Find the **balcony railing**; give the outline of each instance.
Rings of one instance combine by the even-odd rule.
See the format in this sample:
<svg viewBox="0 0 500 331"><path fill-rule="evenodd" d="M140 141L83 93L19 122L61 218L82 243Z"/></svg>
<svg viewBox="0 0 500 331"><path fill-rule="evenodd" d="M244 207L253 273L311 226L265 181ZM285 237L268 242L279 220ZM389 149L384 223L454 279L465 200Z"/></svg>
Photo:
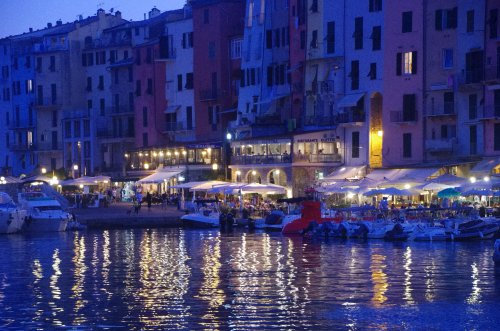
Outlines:
<svg viewBox="0 0 500 331"><path fill-rule="evenodd" d="M35 152L36 151L44 152L47 151L57 151L62 150L62 142L40 142L34 145Z"/></svg>
<svg viewBox="0 0 500 331"><path fill-rule="evenodd" d="M214 89L204 89L206 90L201 90L199 95L200 99L200 101L205 101L216 100L220 95L220 90Z"/></svg>
<svg viewBox="0 0 500 331"><path fill-rule="evenodd" d="M98 128L97 131L97 137L100 138L106 138L110 139L117 138L134 138L135 136L134 132L135 133L134 129L124 130L114 130L111 128Z"/></svg>
<svg viewBox="0 0 500 331"><path fill-rule="evenodd" d="M366 118L365 113L364 111L346 111L348 112L338 114L337 117L337 122L340 123L350 123L361 122L365 122Z"/></svg>
<svg viewBox="0 0 500 331"><path fill-rule="evenodd" d="M175 48L171 49L167 48L165 49L160 49L160 50L157 54L157 60L175 60L177 56Z"/></svg>
<svg viewBox="0 0 500 331"><path fill-rule="evenodd" d="M460 85L469 84L475 84L480 83L482 82L484 77L483 72L483 71L479 69L477 70L467 70L462 73L458 78L458 82Z"/></svg>
<svg viewBox="0 0 500 331"><path fill-rule="evenodd" d="M500 105L491 105L483 107L482 106L483 112L482 116L481 118L486 120L489 119L496 119L500 118Z"/></svg>
<svg viewBox="0 0 500 331"><path fill-rule="evenodd" d="M134 109L133 105L128 106L108 107L107 112L112 114L113 115L118 115L129 114L134 113Z"/></svg>
<svg viewBox="0 0 500 331"><path fill-rule="evenodd" d="M427 139L425 142L426 150L430 152L449 152L453 151L457 143L456 138L448 138L446 139Z"/></svg>
<svg viewBox="0 0 500 331"><path fill-rule="evenodd" d="M239 165L248 164L264 164L287 163L291 163L291 156L287 154L282 155L249 155L231 156L231 164L241 164Z"/></svg>
<svg viewBox="0 0 500 331"><path fill-rule="evenodd" d="M44 107L55 106L60 106L61 104L61 102L57 97L53 98L52 97L44 98L37 97L36 100L36 106L41 107L46 106Z"/></svg>
<svg viewBox="0 0 500 331"><path fill-rule="evenodd" d="M434 108L430 108L427 113L426 116L453 116L457 115L455 110L454 103L450 102L440 106L435 106Z"/></svg>
<svg viewBox="0 0 500 331"><path fill-rule="evenodd" d="M398 111L391 111L390 114L390 121L395 123L399 123L416 122L418 117L416 111L412 112Z"/></svg>
<svg viewBox="0 0 500 331"><path fill-rule="evenodd" d="M336 124L335 119L333 116L306 116L305 118L304 125L307 126L331 126L335 124Z"/></svg>
<svg viewBox="0 0 500 331"><path fill-rule="evenodd" d="M499 66L489 65L491 66L486 66L484 81L487 82L496 82L500 81L500 66Z"/></svg>
<svg viewBox="0 0 500 331"><path fill-rule="evenodd" d="M295 153L293 156L293 161L296 162L320 163L336 163L341 162L341 155L339 154L323 154L325 153L317 154L301 154Z"/></svg>
<svg viewBox="0 0 500 331"><path fill-rule="evenodd" d="M187 128L187 127L186 123L182 122L167 122L165 125L165 130L166 132L177 131L184 131L193 130L193 128Z"/></svg>
<svg viewBox="0 0 500 331"><path fill-rule="evenodd" d="M12 151L28 151L33 150L35 146L32 144L24 143L21 143L17 144L11 144L8 148Z"/></svg>

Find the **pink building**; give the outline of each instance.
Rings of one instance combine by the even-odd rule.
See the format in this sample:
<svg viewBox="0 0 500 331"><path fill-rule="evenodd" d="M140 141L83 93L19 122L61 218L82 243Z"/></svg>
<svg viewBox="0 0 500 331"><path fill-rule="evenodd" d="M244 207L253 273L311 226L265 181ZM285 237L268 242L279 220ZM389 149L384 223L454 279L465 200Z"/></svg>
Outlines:
<svg viewBox="0 0 500 331"><path fill-rule="evenodd" d="M134 51L135 63L134 67L135 95L134 107L136 116L135 127L135 147L143 147L158 146L166 142L162 134L164 117L163 113L167 105L165 94L165 86L166 82L165 73L165 62L161 61L155 61L159 54L159 43L157 39L137 46Z"/></svg>
<svg viewBox="0 0 500 331"><path fill-rule="evenodd" d="M384 167L409 165L423 163L423 122L422 115L423 95L422 91L423 87L423 34L423 8L422 1L403 2L392 0L387 0L385 4L385 24L383 36L384 67L383 72L383 113L382 117L383 125L383 139L382 162Z"/></svg>
<svg viewBox="0 0 500 331"><path fill-rule="evenodd" d="M194 101L196 113L195 120L196 139L199 141L222 140L229 121L236 120L237 96L240 78L241 56L241 41L243 34L244 0L215 0L211 1L199 0L192 2L193 13L194 49L193 69L194 73Z"/></svg>

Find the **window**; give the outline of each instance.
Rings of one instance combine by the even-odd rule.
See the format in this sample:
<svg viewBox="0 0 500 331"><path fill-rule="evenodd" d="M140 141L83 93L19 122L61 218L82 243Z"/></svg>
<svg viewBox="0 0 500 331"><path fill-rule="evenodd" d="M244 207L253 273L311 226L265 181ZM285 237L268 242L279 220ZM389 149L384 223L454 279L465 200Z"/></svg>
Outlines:
<svg viewBox="0 0 500 331"><path fill-rule="evenodd" d="M148 145L148 133L143 133L143 147L147 147Z"/></svg>
<svg viewBox="0 0 500 331"><path fill-rule="evenodd" d="M454 93L452 92L446 92L443 94L444 110L444 114L454 114Z"/></svg>
<svg viewBox="0 0 500 331"><path fill-rule="evenodd" d="M369 0L369 12L377 12L382 10L382 0Z"/></svg>
<svg viewBox="0 0 500 331"><path fill-rule="evenodd" d="M494 149L495 151L499 151L500 149L500 123L495 123L494 126Z"/></svg>
<svg viewBox="0 0 500 331"><path fill-rule="evenodd" d="M133 81L133 71L132 67L129 67L128 70L128 81L131 82Z"/></svg>
<svg viewBox="0 0 500 331"><path fill-rule="evenodd" d="M57 110L53 110L55 111L52 111L52 127L57 127L58 121L58 114Z"/></svg>
<svg viewBox="0 0 500 331"><path fill-rule="evenodd" d="M313 30L311 39L310 48L317 48L318 46L318 30Z"/></svg>
<svg viewBox="0 0 500 331"><path fill-rule="evenodd" d="M81 122L78 120L77 120L73 122L74 130L74 137L80 137L81 135Z"/></svg>
<svg viewBox="0 0 500 331"><path fill-rule="evenodd" d="M99 83L98 88L99 90L103 90L104 88L104 76L100 75L99 78Z"/></svg>
<svg viewBox="0 0 500 331"><path fill-rule="evenodd" d="M355 20L355 28L353 37L355 38L355 49L362 49L363 47L363 17L356 17Z"/></svg>
<svg viewBox="0 0 500 331"><path fill-rule="evenodd" d="M143 107L143 127L147 127L148 125L148 111L147 107Z"/></svg>
<svg viewBox="0 0 500 331"><path fill-rule="evenodd" d="M402 33L405 33L412 32L412 12L410 11L406 12L403 12L402 15Z"/></svg>
<svg viewBox="0 0 500 331"><path fill-rule="evenodd" d="M494 90L494 96L493 100L494 104L494 111L495 117L500 117L500 90Z"/></svg>
<svg viewBox="0 0 500 331"><path fill-rule="evenodd" d="M372 37L371 35L372 43L372 50L380 50L381 48L381 26L374 26L372 30Z"/></svg>
<svg viewBox="0 0 500 331"><path fill-rule="evenodd" d="M355 90L359 89L359 61L351 61L351 71L350 75L351 79L351 90Z"/></svg>
<svg viewBox="0 0 500 331"><path fill-rule="evenodd" d="M105 100L106 99L102 98L100 100L100 116L105 116Z"/></svg>
<svg viewBox="0 0 500 331"><path fill-rule="evenodd" d="M488 23L489 23L489 31L490 39L492 39L497 38L498 34L498 9L491 9L490 12Z"/></svg>
<svg viewBox="0 0 500 331"><path fill-rule="evenodd" d="M352 136L351 157L354 158L359 158L360 154L360 133L357 131L353 132L352 131Z"/></svg>
<svg viewBox="0 0 500 331"><path fill-rule="evenodd" d="M443 49L443 54L442 52L443 59L442 57L443 67L445 69L449 69L453 68L453 49Z"/></svg>
<svg viewBox="0 0 500 331"><path fill-rule="evenodd" d="M273 86L273 72L274 74L273 66L268 66L267 69L267 86Z"/></svg>
<svg viewBox="0 0 500 331"><path fill-rule="evenodd" d="M92 110L93 106L93 102L92 99L88 99L90 100L87 100L87 108L89 111Z"/></svg>
<svg viewBox="0 0 500 331"><path fill-rule="evenodd" d="M209 42L208 49L208 56L210 59L214 59L216 55L216 53L215 42Z"/></svg>
<svg viewBox="0 0 500 331"><path fill-rule="evenodd" d="M83 127L84 137L89 137L90 135L90 121L88 120L84 120L83 123Z"/></svg>
<svg viewBox="0 0 500 331"><path fill-rule="evenodd" d="M71 138L71 121L65 121L64 124L64 137L67 138Z"/></svg>
<svg viewBox="0 0 500 331"><path fill-rule="evenodd" d="M311 4L310 8L311 12L315 12L314 13L318 12L318 0L311 0Z"/></svg>
<svg viewBox="0 0 500 331"><path fill-rule="evenodd" d="M279 28L275 30L275 47L280 47L281 43L280 33L280 29Z"/></svg>
<svg viewBox="0 0 500 331"><path fill-rule="evenodd" d="M147 94L152 95L153 93L153 80L150 78L148 78L147 81L147 91L146 89Z"/></svg>
<svg viewBox="0 0 500 331"><path fill-rule="evenodd" d="M403 158L411 158L412 156L412 137L411 133L404 133L403 136Z"/></svg>
<svg viewBox="0 0 500 331"><path fill-rule="evenodd" d="M56 84L51 84L51 98L52 104L56 104L57 100L57 89Z"/></svg>
<svg viewBox="0 0 500 331"><path fill-rule="evenodd" d="M236 39L231 40L231 59L237 59L241 58L241 51L242 39L240 38Z"/></svg>
<svg viewBox="0 0 500 331"><path fill-rule="evenodd" d="M36 61L37 60L36 70L38 73L42 72L42 67L43 69L42 62L43 61L41 57L37 57Z"/></svg>
<svg viewBox="0 0 500 331"><path fill-rule="evenodd" d="M483 78L483 51L474 51L466 53L466 62L465 81L467 84L474 83L479 83Z"/></svg>
<svg viewBox="0 0 500 331"><path fill-rule="evenodd" d="M142 95L141 86L141 80L137 80L136 83L136 96L140 96Z"/></svg>
<svg viewBox="0 0 500 331"><path fill-rule="evenodd" d="M451 9L445 10L440 9L435 11L435 29L439 31L447 29L455 29L457 26L457 9L456 7Z"/></svg>
<svg viewBox="0 0 500 331"><path fill-rule="evenodd" d="M416 95L414 94L404 94L403 97L403 102L402 121L405 122L410 122L415 121L417 120L416 99Z"/></svg>
<svg viewBox="0 0 500 331"><path fill-rule="evenodd" d="M50 63L49 70L52 72L56 71L55 70L55 56L50 56Z"/></svg>
<svg viewBox="0 0 500 331"><path fill-rule="evenodd" d="M128 101L129 110L130 112L134 112L134 96L133 92L129 92L129 96Z"/></svg>
<svg viewBox="0 0 500 331"><path fill-rule="evenodd" d="M267 49L271 49L273 44L272 31L273 30L266 30L266 47Z"/></svg>
<svg viewBox="0 0 500 331"><path fill-rule="evenodd" d="M329 54L331 54L335 52L335 22L332 21L327 23L327 38L326 36L327 43L326 52Z"/></svg>
<svg viewBox="0 0 500 331"><path fill-rule="evenodd" d="M477 94L470 94L468 100L469 119L472 120L476 119L477 117Z"/></svg>
<svg viewBox="0 0 500 331"><path fill-rule="evenodd" d="M377 68L376 63L370 63L370 70L368 76L370 79L371 80L375 80L377 77Z"/></svg>
<svg viewBox="0 0 500 331"><path fill-rule="evenodd" d="M141 65L141 51L139 48L136 52L136 65Z"/></svg>
<svg viewBox="0 0 500 331"><path fill-rule="evenodd" d="M209 10L207 7L205 10L204 8L203 17L203 23L205 24L209 24Z"/></svg>
<svg viewBox="0 0 500 331"><path fill-rule="evenodd" d="M114 84L119 84L119 72L120 71L116 70L114 72Z"/></svg>
<svg viewBox="0 0 500 331"><path fill-rule="evenodd" d="M182 82L183 78L182 80L182 74L178 74L180 75L177 75L177 87L178 91L182 91L183 87Z"/></svg>
<svg viewBox="0 0 500 331"><path fill-rule="evenodd" d="M466 31L468 33L473 33L474 31L474 10L469 10L468 12L467 10L467 14Z"/></svg>
<svg viewBox="0 0 500 331"><path fill-rule="evenodd" d="M151 48L147 48L146 53L146 63L151 64L152 62L152 52Z"/></svg>
<svg viewBox="0 0 500 331"><path fill-rule="evenodd" d="M406 75L415 74L417 73L417 51L412 51L414 52L397 53L397 66L396 73L399 77L402 73Z"/></svg>
<svg viewBox="0 0 500 331"><path fill-rule="evenodd" d="M475 125L471 125L469 128L469 136L470 150L470 154L474 155L477 154L477 126Z"/></svg>
<svg viewBox="0 0 500 331"><path fill-rule="evenodd" d="M189 89L193 89L193 73L186 73L186 81L185 88L191 90Z"/></svg>
<svg viewBox="0 0 500 331"><path fill-rule="evenodd" d="M92 77L87 77L87 82L86 91L90 91L88 92L92 91Z"/></svg>
<svg viewBox="0 0 500 331"><path fill-rule="evenodd" d="M192 108L193 107L189 106L187 107L186 108L186 126L187 130L192 130L193 128L193 121L192 117L193 113Z"/></svg>

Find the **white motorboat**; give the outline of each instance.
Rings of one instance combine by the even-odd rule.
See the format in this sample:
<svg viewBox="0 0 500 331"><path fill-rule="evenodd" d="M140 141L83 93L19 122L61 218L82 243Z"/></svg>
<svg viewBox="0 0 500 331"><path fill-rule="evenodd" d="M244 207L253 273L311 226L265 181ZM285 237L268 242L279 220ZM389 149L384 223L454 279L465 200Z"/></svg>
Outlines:
<svg viewBox="0 0 500 331"><path fill-rule="evenodd" d="M41 232L48 232L65 231L68 223L72 218L71 214L63 210L61 204L55 199L48 196L41 192L24 192L19 194L19 204L28 211L28 216L23 229L24 231L32 233Z"/></svg>
<svg viewBox="0 0 500 331"><path fill-rule="evenodd" d="M450 240L450 235L446 231L446 229L442 226L432 225L420 223L414 227L414 231L410 237L410 240L419 241L443 241Z"/></svg>
<svg viewBox="0 0 500 331"><path fill-rule="evenodd" d="M182 225L187 227L206 228L219 227L219 220L220 212L218 204L218 200L194 200L194 209L192 212L181 217L181 221Z"/></svg>
<svg viewBox="0 0 500 331"><path fill-rule="evenodd" d="M7 193L0 192L0 233L15 233L21 231L27 216L27 211L24 209L18 207Z"/></svg>

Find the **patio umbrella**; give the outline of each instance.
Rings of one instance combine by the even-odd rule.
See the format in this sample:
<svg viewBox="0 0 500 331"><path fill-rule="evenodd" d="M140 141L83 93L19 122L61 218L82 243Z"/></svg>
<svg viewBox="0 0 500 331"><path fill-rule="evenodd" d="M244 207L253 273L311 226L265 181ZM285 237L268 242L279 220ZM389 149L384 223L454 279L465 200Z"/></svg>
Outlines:
<svg viewBox="0 0 500 331"><path fill-rule="evenodd" d="M462 196L476 196L474 195L481 196L493 196L493 192L491 190L487 189L473 189L461 193Z"/></svg>
<svg viewBox="0 0 500 331"><path fill-rule="evenodd" d="M437 193L438 198L451 198L455 197L460 196L460 192L453 188L447 188L443 190L442 190Z"/></svg>
<svg viewBox="0 0 500 331"><path fill-rule="evenodd" d="M431 191L440 191L448 188L452 188L452 186L445 184L435 182L431 182L422 186L421 187L422 190Z"/></svg>
<svg viewBox="0 0 500 331"><path fill-rule="evenodd" d="M450 187L455 187L460 186L468 181L467 180L466 178L460 177L450 174L444 174L427 181L430 183L442 184L447 185Z"/></svg>

